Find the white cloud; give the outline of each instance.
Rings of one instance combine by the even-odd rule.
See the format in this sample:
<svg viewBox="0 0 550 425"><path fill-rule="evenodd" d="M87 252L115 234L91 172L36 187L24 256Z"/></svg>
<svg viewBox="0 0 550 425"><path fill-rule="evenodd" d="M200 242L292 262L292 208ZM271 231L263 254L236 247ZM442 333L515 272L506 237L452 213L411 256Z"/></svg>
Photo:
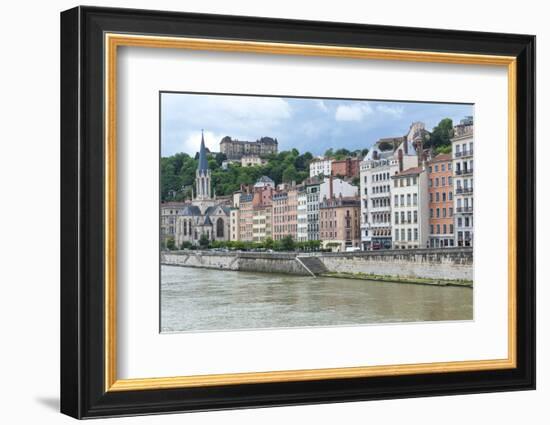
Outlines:
<svg viewBox="0 0 550 425"><path fill-rule="evenodd" d="M358 103L354 104L342 104L337 107L335 114L335 119L338 121L360 121L373 112L372 107L367 103Z"/></svg>
<svg viewBox="0 0 550 425"><path fill-rule="evenodd" d="M392 106L386 105L377 105L376 108L377 112L379 112L390 116L391 118L398 119L402 117L404 113L404 108L405 107L396 105Z"/></svg>
<svg viewBox="0 0 550 425"><path fill-rule="evenodd" d="M178 145L182 147L178 151L186 152L192 155L200 150L201 135L201 131L200 130L196 131L192 131L188 132L182 137L181 144L179 142ZM205 145L209 150L215 152L219 151L219 142L224 135L214 133L209 131L204 131L204 135Z"/></svg>
<svg viewBox="0 0 550 425"><path fill-rule="evenodd" d="M317 99L315 102L316 106L322 111L324 112L328 112L329 110L324 101L320 99Z"/></svg>

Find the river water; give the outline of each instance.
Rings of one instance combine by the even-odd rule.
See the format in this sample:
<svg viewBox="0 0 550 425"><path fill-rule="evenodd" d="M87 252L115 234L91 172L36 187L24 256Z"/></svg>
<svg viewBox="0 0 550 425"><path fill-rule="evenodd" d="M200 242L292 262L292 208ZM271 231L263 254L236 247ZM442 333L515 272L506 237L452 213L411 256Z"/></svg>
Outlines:
<svg viewBox="0 0 550 425"><path fill-rule="evenodd" d="M161 332L170 332L328 326L370 324L377 323L458 320L473 320L473 290L469 288L393 283L323 277L319 278L273 274L226 271L169 266L161 266Z"/></svg>

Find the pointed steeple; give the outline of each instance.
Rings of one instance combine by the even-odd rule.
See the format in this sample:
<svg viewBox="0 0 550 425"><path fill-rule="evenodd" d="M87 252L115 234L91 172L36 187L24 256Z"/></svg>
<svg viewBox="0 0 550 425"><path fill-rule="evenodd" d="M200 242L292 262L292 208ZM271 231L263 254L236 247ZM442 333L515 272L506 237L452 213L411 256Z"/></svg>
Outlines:
<svg viewBox="0 0 550 425"><path fill-rule="evenodd" d="M205 145L204 138L204 134L202 129L201 132L201 142L199 154L199 158L198 171L201 172L206 172L208 169L208 164Z"/></svg>

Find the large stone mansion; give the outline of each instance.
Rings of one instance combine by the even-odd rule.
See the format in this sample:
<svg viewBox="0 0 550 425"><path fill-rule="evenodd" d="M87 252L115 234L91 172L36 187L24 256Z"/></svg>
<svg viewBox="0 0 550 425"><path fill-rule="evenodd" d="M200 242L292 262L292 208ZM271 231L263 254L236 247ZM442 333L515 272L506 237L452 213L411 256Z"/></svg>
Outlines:
<svg viewBox="0 0 550 425"><path fill-rule="evenodd" d="M220 152L226 155L228 160L239 160L245 156L261 156L271 154L276 154L278 150L278 140L270 137L262 137L254 142L248 141L243 141L232 139L228 136L224 136L220 142Z"/></svg>

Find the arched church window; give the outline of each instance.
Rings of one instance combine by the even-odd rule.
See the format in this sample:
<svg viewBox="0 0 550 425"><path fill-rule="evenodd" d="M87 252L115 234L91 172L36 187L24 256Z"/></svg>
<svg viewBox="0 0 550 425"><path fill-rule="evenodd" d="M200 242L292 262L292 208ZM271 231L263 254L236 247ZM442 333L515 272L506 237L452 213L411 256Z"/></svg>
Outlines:
<svg viewBox="0 0 550 425"><path fill-rule="evenodd" d="M216 227L216 237L221 238L225 237L224 236L224 223L222 218L218 218L217 220Z"/></svg>

